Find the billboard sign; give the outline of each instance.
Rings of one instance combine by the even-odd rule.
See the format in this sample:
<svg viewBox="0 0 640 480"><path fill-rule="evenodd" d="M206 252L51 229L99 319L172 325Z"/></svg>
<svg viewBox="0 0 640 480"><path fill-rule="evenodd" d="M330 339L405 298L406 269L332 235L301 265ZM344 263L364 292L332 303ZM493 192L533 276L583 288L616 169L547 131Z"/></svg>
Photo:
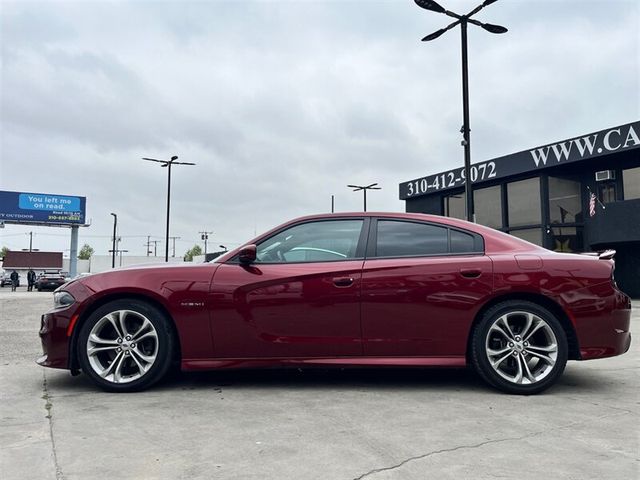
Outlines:
<svg viewBox="0 0 640 480"><path fill-rule="evenodd" d="M51 194L22 192L0 191L0 222L18 224L70 225L85 225L86 197Z"/></svg>

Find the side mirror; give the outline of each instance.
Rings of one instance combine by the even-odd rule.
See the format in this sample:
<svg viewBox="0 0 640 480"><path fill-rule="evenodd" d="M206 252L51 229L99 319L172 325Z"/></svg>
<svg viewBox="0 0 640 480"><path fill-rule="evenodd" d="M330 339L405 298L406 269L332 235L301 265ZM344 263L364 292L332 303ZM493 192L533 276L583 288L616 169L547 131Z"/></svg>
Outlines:
<svg viewBox="0 0 640 480"><path fill-rule="evenodd" d="M257 253L257 248L255 244L251 244L245 246L240 249L238 257L241 264L248 265L256 261Z"/></svg>

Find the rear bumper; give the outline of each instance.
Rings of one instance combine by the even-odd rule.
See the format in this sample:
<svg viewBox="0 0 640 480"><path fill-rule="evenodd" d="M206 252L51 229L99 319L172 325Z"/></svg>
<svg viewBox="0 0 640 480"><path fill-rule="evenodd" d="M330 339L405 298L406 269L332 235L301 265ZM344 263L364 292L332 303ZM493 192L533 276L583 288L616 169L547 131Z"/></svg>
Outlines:
<svg viewBox="0 0 640 480"><path fill-rule="evenodd" d="M602 332L597 341L592 341L590 345L581 343L580 352L583 360L611 357L623 354L629 350L631 343L630 320L631 310L623 311L618 310L613 312L608 320L608 328Z"/></svg>
<svg viewBox="0 0 640 480"><path fill-rule="evenodd" d="M610 357L624 354L629 350L631 342L630 326L631 322L631 301L628 296L608 283L573 292L563 297L566 308L573 322L578 341L581 359L585 360Z"/></svg>
<svg viewBox="0 0 640 480"><path fill-rule="evenodd" d="M64 282L39 282L35 284L36 288L41 289L56 289L64 284Z"/></svg>

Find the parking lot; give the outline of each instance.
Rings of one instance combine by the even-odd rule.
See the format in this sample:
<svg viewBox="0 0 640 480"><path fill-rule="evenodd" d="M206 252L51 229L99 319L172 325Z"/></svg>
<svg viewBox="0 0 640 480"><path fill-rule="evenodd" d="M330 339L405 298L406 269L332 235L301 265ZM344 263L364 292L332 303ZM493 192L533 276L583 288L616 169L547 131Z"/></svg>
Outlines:
<svg viewBox="0 0 640 480"><path fill-rule="evenodd" d="M27 292L23 286L13 294L8 287L0 290L0 392L1 398L0 451L1 479L200 478L233 479L472 479L497 478L538 479L639 478L640 474L640 390L638 333L629 353L620 357L590 362L570 362L558 385L542 395L530 397L507 396L489 389L469 370L411 369L244 371L181 374L144 393L114 395L97 390L83 376L73 377L66 371L43 369L33 362L41 351L38 335L39 317L52 303L51 292ZM632 332L640 332L640 304L636 301Z"/></svg>

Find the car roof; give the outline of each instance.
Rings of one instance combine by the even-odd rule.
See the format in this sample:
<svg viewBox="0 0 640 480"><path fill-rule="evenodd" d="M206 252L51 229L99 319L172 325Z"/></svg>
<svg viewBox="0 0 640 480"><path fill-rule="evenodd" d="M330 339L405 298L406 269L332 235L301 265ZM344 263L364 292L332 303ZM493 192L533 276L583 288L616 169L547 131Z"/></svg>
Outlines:
<svg viewBox="0 0 640 480"><path fill-rule="evenodd" d="M437 223L441 225L457 228L480 234L484 240L486 254L495 254L499 253L532 251L537 252L548 252L544 248L498 230L465 220L437 215L406 212L339 212L308 215L292 219L275 227L252 239L238 247L215 259L215 261L222 263L228 260L238 253L239 249L246 245L256 243L278 231L291 225L308 221L328 219L361 218L366 217L385 218L401 220L412 220Z"/></svg>

